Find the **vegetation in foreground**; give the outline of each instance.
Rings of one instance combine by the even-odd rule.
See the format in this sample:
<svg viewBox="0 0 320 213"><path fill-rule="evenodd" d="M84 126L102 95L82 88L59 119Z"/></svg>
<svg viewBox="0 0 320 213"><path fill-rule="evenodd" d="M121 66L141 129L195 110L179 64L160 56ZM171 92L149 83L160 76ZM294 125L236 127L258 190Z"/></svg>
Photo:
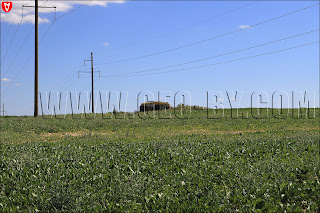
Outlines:
<svg viewBox="0 0 320 213"><path fill-rule="evenodd" d="M205 111L193 111L190 119L90 119L36 119L29 117L9 117L1 118L0 204L0 212L67 212L71 211L102 212L137 212L141 211L154 212L235 212L320 212L320 199L319 114L313 119L278 119L269 117L265 119L232 119L228 116L221 119L206 119Z"/></svg>

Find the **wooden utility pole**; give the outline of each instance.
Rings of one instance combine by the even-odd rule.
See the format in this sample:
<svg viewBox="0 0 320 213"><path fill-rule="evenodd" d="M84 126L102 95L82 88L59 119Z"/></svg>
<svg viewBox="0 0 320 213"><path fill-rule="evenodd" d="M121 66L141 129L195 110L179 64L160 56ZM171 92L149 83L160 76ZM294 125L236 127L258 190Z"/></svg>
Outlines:
<svg viewBox="0 0 320 213"><path fill-rule="evenodd" d="M92 90L92 113L94 113L94 88L93 73L93 54L91 51L91 76Z"/></svg>
<svg viewBox="0 0 320 213"><path fill-rule="evenodd" d="M38 0L35 0L35 6L27 6L23 5L22 7L35 7L35 63L34 68L35 66L34 86L34 117L38 117L38 54L39 56L38 47L38 43L39 45L38 38L38 8L39 8L38 4ZM54 6L52 7L40 6L40 8L57 8Z"/></svg>
<svg viewBox="0 0 320 213"><path fill-rule="evenodd" d="M91 59L89 60L84 60L84 66L86 61L90 61L91 63L91 96L92 100L91 98L92 113L94 113L94 82L93 78L94 80L94 75L93 60L93 54L91 51ZM78 77L81 72L80 70L78 75ZM99 75L100 77L100 74Z"/></svg>
<svg viewBox="0 0 320 213"><path fill-rule="evenodd" d="M35 0L35 71L34 88L34 117L38 117L38 0Z"/></svg>

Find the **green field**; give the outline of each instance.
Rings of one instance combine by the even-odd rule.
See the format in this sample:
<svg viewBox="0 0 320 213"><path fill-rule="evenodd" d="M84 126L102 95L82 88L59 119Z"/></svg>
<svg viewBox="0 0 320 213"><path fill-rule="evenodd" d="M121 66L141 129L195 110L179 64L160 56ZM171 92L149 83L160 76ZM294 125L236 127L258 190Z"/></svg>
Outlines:
<svg viewBox="0 0 320 213"><path fill-rule="evenodd" d="M207 212L320 212L320 198L319 115L317 110L316 119L296 118L277 119L271 117L263 119L231 119L227 110L225 118L217 119L206 119L206 112L201 110L193 111L189 119L112 119L106 120L99 118L93 120L87 119L47 119L27 117L1 117L0 212L67 212L71 211L100 212Z"/></svg>

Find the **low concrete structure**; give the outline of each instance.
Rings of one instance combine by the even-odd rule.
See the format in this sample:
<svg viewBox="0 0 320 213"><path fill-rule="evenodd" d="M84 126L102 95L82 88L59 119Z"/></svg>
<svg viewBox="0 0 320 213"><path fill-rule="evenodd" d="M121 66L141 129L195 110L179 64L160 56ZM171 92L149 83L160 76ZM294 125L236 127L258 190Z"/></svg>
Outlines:
<svg viewBox="0 0 320 213"><path fill-rule="evenodd" d="M149 101L151 102L146 102L141 104L140 106L140 110L141 112L148 111L158 110L169 109L171 108L170 104L167 102L157 102Z"/></svg>

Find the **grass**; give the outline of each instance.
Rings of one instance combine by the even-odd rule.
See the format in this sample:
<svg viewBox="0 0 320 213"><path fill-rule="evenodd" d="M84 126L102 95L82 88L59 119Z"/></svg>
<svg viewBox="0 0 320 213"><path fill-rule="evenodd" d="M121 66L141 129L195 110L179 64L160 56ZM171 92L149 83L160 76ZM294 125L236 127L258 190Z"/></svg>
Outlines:
<svg viewBox="0 0 320 213"><path fill-rule="evenodd" d="M72 119L68 116L64 119L46 119L26 117L1 117L0 212L67 212L71 211L100 212L168 212L305 212L320 212L320 199L319 114L313 119L296 119L289 117L283 120L271 117L263 119L231 119L228 109L225 118L217 119L206 119L205 111L197 110L192 112L189 119L109 119Z"/></svg>

